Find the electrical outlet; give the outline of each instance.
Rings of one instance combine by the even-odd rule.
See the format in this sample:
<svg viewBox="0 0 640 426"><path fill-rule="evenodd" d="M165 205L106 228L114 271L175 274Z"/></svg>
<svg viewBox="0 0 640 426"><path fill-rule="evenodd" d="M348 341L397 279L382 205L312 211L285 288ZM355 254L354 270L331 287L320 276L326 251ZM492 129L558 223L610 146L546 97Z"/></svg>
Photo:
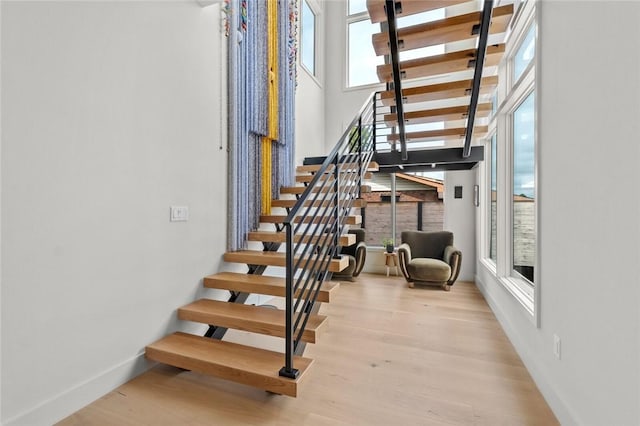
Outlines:
<svg viewBox="0 0 640 426"><path fill-rule="evenodd" d="M189 211L188 206L171 206L170 209L170 222L184 221L188 221L189 217Z"/></svg>
<svg viewBox="0 0 640 426"><path fill-rule="evenodd" d="M561 359L561 341L560 337L556 334L554 334L553 337L553 352L556 358L559 360Z"/></svg>

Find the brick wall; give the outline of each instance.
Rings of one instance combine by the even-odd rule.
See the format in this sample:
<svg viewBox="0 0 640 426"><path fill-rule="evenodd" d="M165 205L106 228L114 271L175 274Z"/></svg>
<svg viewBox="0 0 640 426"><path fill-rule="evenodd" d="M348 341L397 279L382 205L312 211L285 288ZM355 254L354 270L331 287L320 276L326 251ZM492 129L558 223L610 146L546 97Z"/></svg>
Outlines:
<svg viewBox="0 0 640 426"><path fill-rule="evenodd" d="M369 201L366 208L366 243L370 246L380 246L382 239L391 237L391 220L390 203L373 202ZM418 202L413 201L407 202L400 201L396 203L396 221L397 239L396 246L400 244L400 232L406 230L417 230ZM437 199L436 193L433 201L426 200L422 203L423 225L423 231L439 231L443 229L444 207L442 201ZM425 192L430 193L434 191L408 191L411 192Z"/></svg>

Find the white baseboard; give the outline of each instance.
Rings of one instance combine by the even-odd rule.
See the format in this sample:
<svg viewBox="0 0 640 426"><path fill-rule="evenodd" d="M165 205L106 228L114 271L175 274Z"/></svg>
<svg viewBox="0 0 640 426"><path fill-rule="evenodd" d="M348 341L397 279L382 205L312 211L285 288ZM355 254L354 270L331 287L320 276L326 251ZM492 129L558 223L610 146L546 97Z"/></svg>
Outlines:
<svg viewBox="0 0 640 426"><path fill-rule="evenodd" d="M585 423L577 421L578 417L569 408L558 394L547 376L540 368L533 355L523 349L527 347L521 336L515 329L507 316L488 290L486 285L476 273L475 279L476 285L484 297L526 368L549 406L558 420L563 425L576 425ZM514 303L518 303L514 299Z"/></svg>
<svg viewBox="0 0 640 426"><path fill-rule="evenodd" d="M155 363L148 361L144 358L144 353L141 353L65 391L42 402L36 406L2 423L5 426L48 426L61 420L75 412L152 367Z"/></svg>

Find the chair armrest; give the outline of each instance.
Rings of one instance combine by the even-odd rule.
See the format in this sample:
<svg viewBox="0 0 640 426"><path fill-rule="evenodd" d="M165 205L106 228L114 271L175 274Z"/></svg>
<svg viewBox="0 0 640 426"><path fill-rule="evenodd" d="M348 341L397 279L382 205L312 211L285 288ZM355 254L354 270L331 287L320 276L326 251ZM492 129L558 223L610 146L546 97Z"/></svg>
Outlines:
<svg viewBox="0 0 640 426"><path fill-rule="evenodd" d="M461 261L462 255L460 250L453 246L446 246L444 253L444 261L451 266L451 276L446 285L452 285L456 280L459 274L461 265Z"/></svg>
<svg viewBox="0 0 640 426"><path fill-rule="evenodd" d="M366 259L367 247L365 242L362 241L357 244L355 251L355 269L353 273L353 277L357 277L363 269Z"/></svg>
<svg viewBox="0 0 640 426"><path fill-rule="evenodd" d="M398 247L399 265L402 272L408 282L412 282L408 272L407 266L412 259L410 246L405 242Z"/></svg>

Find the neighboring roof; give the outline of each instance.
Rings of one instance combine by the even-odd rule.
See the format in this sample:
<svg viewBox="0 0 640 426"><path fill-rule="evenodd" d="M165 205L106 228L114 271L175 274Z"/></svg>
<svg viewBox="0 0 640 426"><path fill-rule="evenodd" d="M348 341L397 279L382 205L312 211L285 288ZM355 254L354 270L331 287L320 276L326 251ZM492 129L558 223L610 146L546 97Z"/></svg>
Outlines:
<svg viewBox="0 0 640 426"><path fill-rule="evenodd" d="M430 178L403 173L396 173L396 178L400 178L427 186L435 188L439 194L444 192L444 184L442 180Z"/></svg>
<svg viewBox="0 0 640 426"><path fill-rule="evenodd" d="M386 196L389 197L391 196L391 192L378 192L366 193L362 194L362 198L363 198L369 203L378 203L382 202L382 197ZM400 197L398 202L424 202L425 200L405 193L397 192Z"/></svg>
<svg viewBox="0 0 640 426"><path fill-rule="evenodd" d="M531 198L524 195L515 195L514 193L513 200L515 202L533 202L536 200L533 198ZM495 201L497 200L496 191L492 189L491 194L491 201Z"/></svg>

